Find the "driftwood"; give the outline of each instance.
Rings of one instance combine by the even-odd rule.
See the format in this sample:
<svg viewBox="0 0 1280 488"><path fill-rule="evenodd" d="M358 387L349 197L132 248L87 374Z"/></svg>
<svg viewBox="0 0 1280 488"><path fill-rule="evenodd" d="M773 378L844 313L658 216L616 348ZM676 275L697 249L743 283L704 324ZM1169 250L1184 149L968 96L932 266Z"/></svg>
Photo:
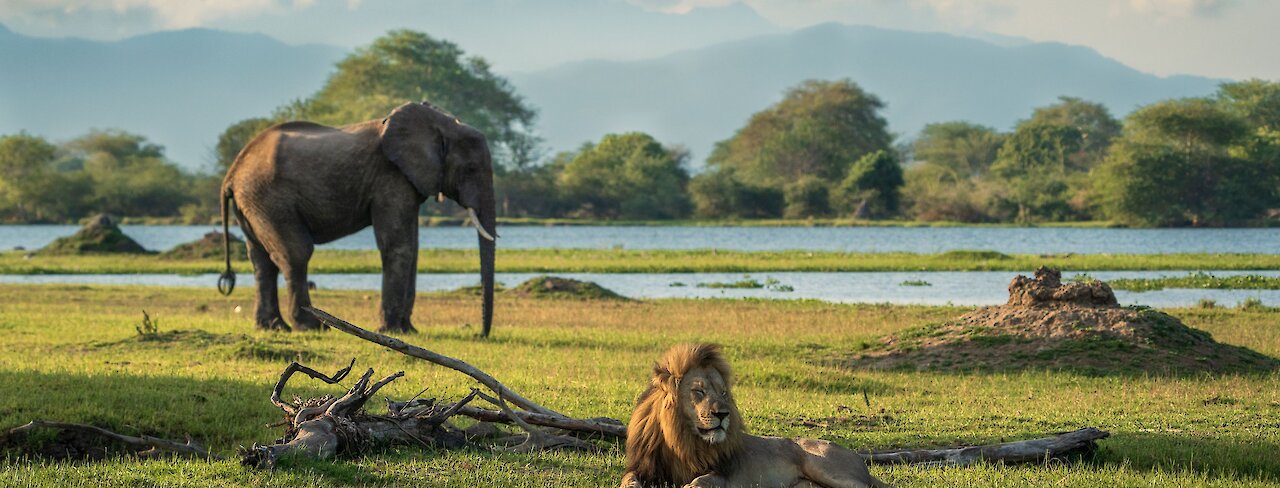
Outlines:
<svg viewBox="0 0 1280 488"><path fill-rule="evenodd" d="M447 425L446 421L473 397L468 397L457 403L446 406L437 406L431 400L417 402L410 408L400 405L383 415L373 415L362 410L364 406L382 387L403 376L403 372L397 372L370 384L374 369L370 369L340 398L329 396L293 403L281 401L279 397L294 372L301 372L327 383L336 383L346 376L352 366L340 370L332 376L324 375L295 362L287 367L273 390L272 400L286 415L286 433L276 444L264 446L256 445L241 452L241 464L262 468L273 468L279 459L289 456L301 456L327 460L340 454L358 454L375 447L395 445L416 444L431 447L460 447L466 443L461 433Z"/></svg>
<svg viewBox="0 0 1280 488"><path fill-rule="evenodd" d="M221 459L221 457L210 453L203 447L195 443L189 436L184 443L144 435L140 436L129 436L91 425L40 420L33 420L27 424L8 430L9 436L28 435L32 431L43 428L98 436L123 443L133 449L138 457L147 458L170 456L201 459Z"/></svg>
<svg viewBox="0 0 1280 488"><path fill-rule="evenodd" d="M863 455L870 461L877 464L922 464L969 465L981 462L998 462L1009 464L1040 462L1051 460L1068 460L1071 456L1091 454L1097 447L1095 441L1109 437L1109 433L1095 428L1085 428L1051 437L971 447L932 449L909 449L868 453Z"/></svg>

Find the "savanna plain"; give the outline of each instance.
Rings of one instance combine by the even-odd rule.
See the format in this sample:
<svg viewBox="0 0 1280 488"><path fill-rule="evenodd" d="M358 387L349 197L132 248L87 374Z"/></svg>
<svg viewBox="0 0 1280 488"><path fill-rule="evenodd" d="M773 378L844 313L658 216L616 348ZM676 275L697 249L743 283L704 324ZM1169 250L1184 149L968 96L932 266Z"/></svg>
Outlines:
<svg viewBox="0 0 1280 488"><path fill-rule="evenodd" d="M1091 374L1038 370L963 373L853 370L843 366L849 357L886 334L959 316L966 308L837 304L808 301L692 300L615 301L542 299L498 296L494 337L476 339L479 299L457 294L422 294L414 314L420 333L402 339L472 363L533 400L576 417L606 416L626 420L657 356L671 344L685 341L722 342L738 376L735 395L750 430L755 434L818 437L861 450L988 443L1024 439L1093 425L1112 432L1094 456L1077 462L1014 466L932 467L872 466L873 473L896 486L1280 486L1280 374L1155 376L1138 373ZM288 334L253 332L251 287L222 298L211 289L43 285L0 287L0 426L10 428L37 418L94 424L121 432L181 439L187 434L230 460L216 461L110 459L102 462L53 462L8 455L0 460L0 486L323 486L346 485L484 486L615 486L624 466L621 444L600 441L600 452L515 454L481 447L458 450L399 448L331 462L287 462L272 472L242 467L235 460L235 447L272 442L281 432L265 426L282 418L268 398L282 368L294 360L331 373L356 358L356 371L374 367L379 376L404 369L405 377L382 390L381 395L404 400L417 394L452 401L464 396L473 383L461 374L395 353L337 331ZM1210 332L1216 340L1280 356L1280 311L1235 309L1168 309L1190 326ZM357 324L371 328L377 324L376 293L319 290L312 297L317 306ZM317 396L346 388L297 379L285 395ZM139 334L144 308L159 326L155 334Z"/></svg>

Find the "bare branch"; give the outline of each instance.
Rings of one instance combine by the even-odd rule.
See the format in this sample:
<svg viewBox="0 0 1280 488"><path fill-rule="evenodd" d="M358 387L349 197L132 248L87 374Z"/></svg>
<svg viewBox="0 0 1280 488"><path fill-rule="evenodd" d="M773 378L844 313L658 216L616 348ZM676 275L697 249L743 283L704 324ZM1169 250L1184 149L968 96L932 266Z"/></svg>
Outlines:
<svg viewBox="0 0 1280 488"><path fill-rule="evenodd" d="M44 428L71 431L88 432L119 441L138 450L135 454L141 457L155 457L165 454L171 454L179 457L203 459L223 459L219 456L211 453L188 437L185 443L177 442L145 435L137 437L125 435L91 425L40 420L33 420L27 424L9 430L9 435L26 434L35 429Z"/></svg>
<svg viewBox="0 0 1280 488"><path fill-rule="evenodd" d="M320 380L330 384L335 384L339 382L347 376L354 365L355 359L354 357L350 364L346 367L337 371L332 377L324 375L313 369L295 362L291 363L282 373L275 387L271 396L272 403L289 415L297 415L299 406L283 401L280 397L285 386L293 374L299 372L306 374L312 378Z"/></svg>
<svg viewBox="0 0 1280 488"><path fill-rule="evenodd" d="M1033 462L1042 462L1048 459L1062 459L1072 455L1088 453L1096 448L1095 441L1109 437L1109 433L1095 428L1085 428L1044 438L979 446L937 449L910 449L868 453L863 453L867 460L879 464L931 464L968 465L980 462L989 462L998 461L1010 464Z"/></svg>
<svg viewBox="0 0 1280 488"><path fill-rule="evenodd" d="M458 371L471 377L492 390L500 397L508 400L525 410L549 415L564 416L523 397L511 390L488 374L463 361L436 353L385 335L366 330L336 317L316 308L304 307L306 311L310 312L326 325L368 341L375 343L410 356L422 359Z"/></svg>

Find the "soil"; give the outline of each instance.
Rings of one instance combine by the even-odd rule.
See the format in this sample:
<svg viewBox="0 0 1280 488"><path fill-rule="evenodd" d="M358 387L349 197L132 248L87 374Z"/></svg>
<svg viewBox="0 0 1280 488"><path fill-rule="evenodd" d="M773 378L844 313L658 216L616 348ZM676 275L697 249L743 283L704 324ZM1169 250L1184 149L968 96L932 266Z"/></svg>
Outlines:
<svg viewBox="0 0 1280 488"><path fill-rule="evenodd" d="M215 231L204 235L201 239L179 245L173 249L160 254L160 259L193 261L215 259L220 260L224 259L223 233ZM231 251L233 260L248 260L247 249L244 241L232 234L231 239Z"/></svg>
<svg viewBox="0 0 1280 488"><path fill-rule="evenodd" d="M874 369L939 370L947 371L1044 369L1077 371L1096 374L1129 373L1181 374L1266 372L1280 369L1280 361L1245 348L1216 342L1209 333L1186 326L1176 317L1146 307L1120 307L1109 285L1100 281L1061 284L1060 271L1041 267L1032 278L1017 275L1009 285L1010 298L1005 305L980 308L953 321L923 326L886 337L846 362L852 367Z"/></svg>
<svg viewBox="0 0 1280 488"><path fill-rule="evenodd" d="M57 239L38 252L42 254L99 254L106 253L147 254L151 253L121 231L114 221L107 214L100 214L93 217L74 235Z"/></svg>
<svg viewBox="0 0 1280 488"><path fill-rule="evenodd" d="M627 300L626 298L593 282L570 279L551 276L541 276L530 279L505 293L521 297L542 298Z"/></svg>

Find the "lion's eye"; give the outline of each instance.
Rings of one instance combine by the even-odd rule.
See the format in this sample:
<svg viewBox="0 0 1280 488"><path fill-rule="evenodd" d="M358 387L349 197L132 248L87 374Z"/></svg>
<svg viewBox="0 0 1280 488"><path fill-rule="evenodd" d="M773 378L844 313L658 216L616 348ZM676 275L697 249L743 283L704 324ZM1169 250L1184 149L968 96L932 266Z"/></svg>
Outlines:
<svg viewBox="0 0 1280 488"><path fill-rule="evenodd" d="M700 389L696 389L698 390L693 390L692 392L697 399L701 399L705 396L705 392Z"/></svg>

